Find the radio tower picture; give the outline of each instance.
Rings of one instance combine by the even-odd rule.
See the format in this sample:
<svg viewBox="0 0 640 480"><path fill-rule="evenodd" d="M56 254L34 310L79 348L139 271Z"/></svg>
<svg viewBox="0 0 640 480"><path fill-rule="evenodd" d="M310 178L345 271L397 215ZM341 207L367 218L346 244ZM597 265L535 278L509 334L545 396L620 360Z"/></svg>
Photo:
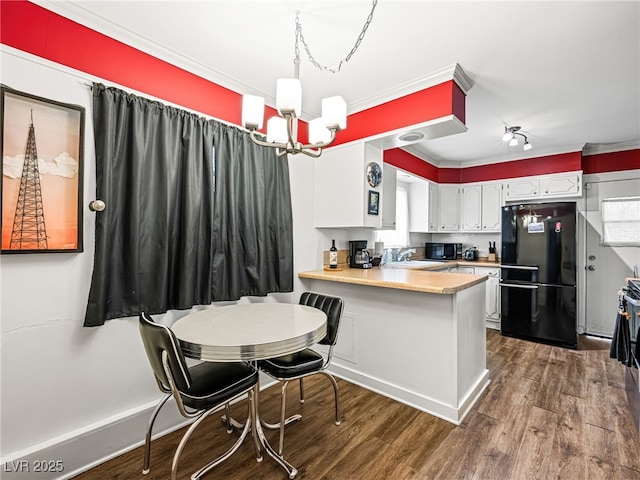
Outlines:
<svg viewBox="0 0 640 480"><path fill-rule="evenodd" d="M27 144L23 166L10 243L10 249L25 250L47 249L48 246L39 171L38 160L32 110Z"/></svg>

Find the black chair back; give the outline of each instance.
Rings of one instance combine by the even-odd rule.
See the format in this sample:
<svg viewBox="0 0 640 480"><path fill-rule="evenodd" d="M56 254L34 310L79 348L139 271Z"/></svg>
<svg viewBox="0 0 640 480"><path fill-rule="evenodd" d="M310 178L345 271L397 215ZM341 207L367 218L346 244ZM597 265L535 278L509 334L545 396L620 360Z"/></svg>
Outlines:
<svg viewBox="0 0 640 480"><path fill-rule="evenodd" d="M327 335L318 343L325 345L335 345L337 339L340 319L341 319L343 307L343 300L339 297L330 296L322 294L310 292L303 292L300 298L299 304L310 306L322 310L327 316Z"/></svg>
<svg viewBox="0 0 640 480"><path fill-rule="evenodd" d="M166 352L167 359L170 371L177 388L181 391L187 390L191 385L191 379L186 362L179 345L177 339L171 330L167 327L163 325L155 323L150 317L141 311L139 319L139 327L145 350L155 375L159 382L166 387L166 390L170 390L170 383L167 377L163 364L163 352Z"/></svg>

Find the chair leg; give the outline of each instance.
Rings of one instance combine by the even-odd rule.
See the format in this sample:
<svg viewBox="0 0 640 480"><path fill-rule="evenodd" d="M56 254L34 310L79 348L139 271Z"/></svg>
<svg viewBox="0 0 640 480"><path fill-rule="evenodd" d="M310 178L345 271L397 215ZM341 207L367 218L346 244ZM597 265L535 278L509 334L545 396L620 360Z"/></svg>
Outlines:
<svg viewBox="0 0 640 480"><path fill-rule="evenodd" d="M283 454L284 436L285 424L286 394L286 389L289 382L287 381L282 381L281 394L280 428L279 437L279 446L278 453L281 457Z"/></svg>
<svg viewBox="0 0 640 480"><path fill-rule="evenodd" d="M229 434L233 433L233 426L231 422L230 410L230 406L228 402L226 405L225 403L225 420L227 428L227 433Z"/></svg>
<svg viewBox="0 0 640 480"><path fill-rule="evenodd" d="M304 403L304 395L303 382L303 378L302 376L299 380L299 384L300 402L301 404Z"/></svg>
<svg viewBox="0 0 640 480"><path fill-rule="evenodd" d="M147 428L145 439L144 460L143 471L144 476L150 472L150 457L151 443L152 429L156 418L159 412L164 405L167 401L172 395L167 393L160 401L155 408L150 418Z"/></svg>
<svg viewBox="0 0 640 480"><path fill-rule="evenodd" d="M321 371L320 373L326 376L330 380L332 384L334 389L335 399L335 424L340 426L341 419L340 421L339 401L339 397L338 386L336 381L334 377L329 373L325 371Z"/></svg>
<svg viewBox="0 0 640 480"><path fill-rule="evenodd" d="M247 414L247 418L240 436L229 450L191 475L191 479L198 480L207 473L227 459L236 452L241 445L248 434L250 429L252 429L251 414L248 410ZM204 416L208 416L210 413L214 413L215 410L209 412ZM251 403L248 401L248 407L251 408ZM250 391L248 395L252 395Z"/></svg>

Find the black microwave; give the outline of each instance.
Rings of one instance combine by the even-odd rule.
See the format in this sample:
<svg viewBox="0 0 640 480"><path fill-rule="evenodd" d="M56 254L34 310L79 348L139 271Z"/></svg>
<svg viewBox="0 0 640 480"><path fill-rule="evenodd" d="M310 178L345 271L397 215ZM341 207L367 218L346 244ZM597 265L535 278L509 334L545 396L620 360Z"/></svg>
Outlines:
<svg viewBox="0 0 640 480"><path fill-rule="evenodd" d="M425 258L431 260L454 260L462 258L462 243L433 243L429 242L425 244Z"/></svg>

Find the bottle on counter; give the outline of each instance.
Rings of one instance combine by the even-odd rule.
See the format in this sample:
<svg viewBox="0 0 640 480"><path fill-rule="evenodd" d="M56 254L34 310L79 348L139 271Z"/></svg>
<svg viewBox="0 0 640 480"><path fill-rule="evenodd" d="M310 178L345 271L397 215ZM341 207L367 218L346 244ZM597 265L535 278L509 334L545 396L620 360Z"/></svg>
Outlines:
<svg viewBox="0 0 640 480"><path fill-rule="evenodd" d="M337 268L338 260L338 254L337 249L335 245L335 240L332 240L332 245L329 252L329 266L334 269Z"/></svg>

